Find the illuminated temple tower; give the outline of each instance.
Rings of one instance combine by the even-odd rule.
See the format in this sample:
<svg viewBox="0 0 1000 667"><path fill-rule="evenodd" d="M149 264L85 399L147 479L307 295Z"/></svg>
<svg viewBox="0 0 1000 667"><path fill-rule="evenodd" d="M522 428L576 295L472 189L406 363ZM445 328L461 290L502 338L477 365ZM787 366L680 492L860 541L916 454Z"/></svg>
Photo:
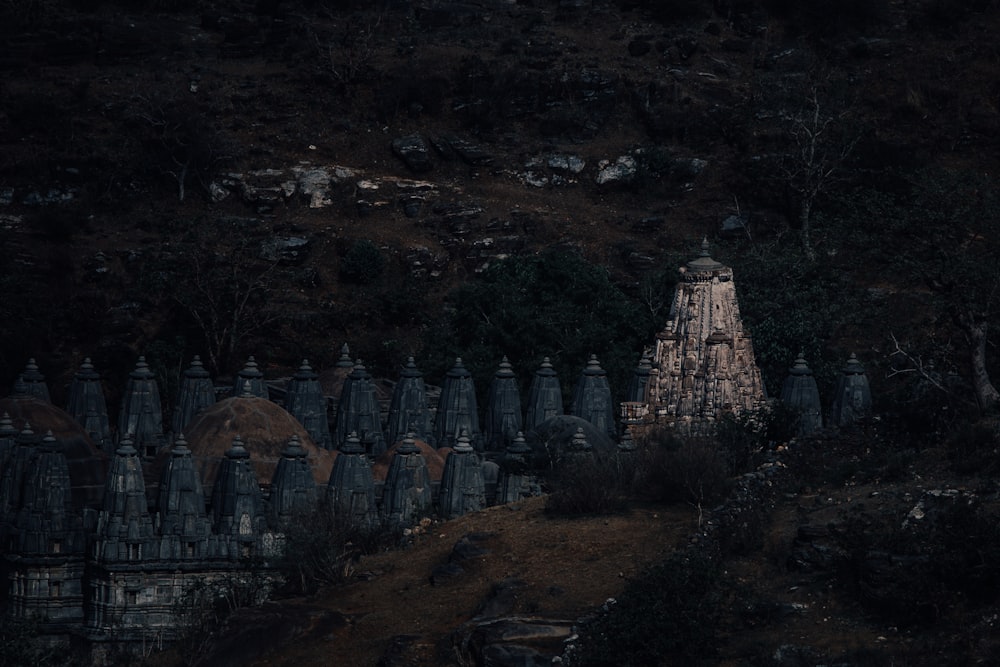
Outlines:
<svg viewBox="0 0 1000 667"><path fill-rule="evenodd" d="M707 240L702 243L702 255L681 269L682 277L676 288L668 322L657 336L645 405L626 404L623 413L633 421L644 412L645 421L674 426L687 432L700 433L710 430L720 417L758 408L763 404L765 392L749 335L743 328L736 296L732 269L709 257Z"/></svg>

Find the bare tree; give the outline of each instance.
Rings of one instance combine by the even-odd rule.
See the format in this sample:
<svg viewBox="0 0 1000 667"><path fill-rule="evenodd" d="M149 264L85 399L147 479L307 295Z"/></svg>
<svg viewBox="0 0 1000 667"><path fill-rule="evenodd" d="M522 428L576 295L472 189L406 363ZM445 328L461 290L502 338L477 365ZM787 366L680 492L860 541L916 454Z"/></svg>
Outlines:
<svg viewBox="0 0 1000 667"><path fill-rule="evenodd" d="M159 166L162 173L171 177L176 184L179 201L184 201L187 195L188 185L192 179L206 191L213 174L220 164L230 159L230 148L205 115L196 109L188 108L179 100L168 100L136 96L132 101L131 120L144 129L143 139L153 163Z"/></svg>
<svg viewBox="0 0 1000 667"><path fill-rule="evenodd" d="M189 314L203 335L210 366L219 371L227 367L234 354L248 337L260 332L279 319L279 314L267 306L278 262L259 260L250 249L248 240L243 238L227 250L204 239L193 248L181 273L181 285L174 292L174 298Z"/></svg>
<svg viewBox="0 0 1000 667"><path fill-rule="evenodd" d="M757 172L758 188L765 190L763 197L781 195L795 212L789 216L797 219L803 249L808 259L815 260L813 228L816 209L822 198L834 190L846 175L845 163L851 155L861 136L855 116L850 84L826 74L809 71L799 75L765 76L757 82L749 99L752 122L753 154L747 166L750 173Z"/></svg>
<svg viewBox="0 0 1000 667"><path fill-rule="evenodd" d="M898 251L889 255L892 266L922 294L935 314L935 328L944 332L954 326L952 338L958 345L945 345L938 341L931 347L924 346L924 352L939 359L938 367L965 368L975 404L983 415L1000 411L1000 392L994 382L988 355L992 347L990 336L1000 314L1000 199L991 175L964 170L935 169L922 172L912 178L910 193L890 206L865 208L866 215L875 215L882 220L882 226L904 242L898 244ZM915 374L937 389L950 392L952 388L934 380L936 376L928 371L927 357L912 351L913 343L900 344L893 336L894 348L889 355L896 375L903 373Z"/></svg>
<svg viewBox="0 0 1000 667"><path fill-rule="evenodd" d="M798 218L803 249L810 259L816 259L811 236L814 208L818 198L836 182L841 168L861 137L847 128L850 111L836 108L822 99L819 87L814 84L806 94L803 106L796 111L783 113L783 120L787 127L792 144L782 161L782 174L788 186L798 198Z"/></svg>

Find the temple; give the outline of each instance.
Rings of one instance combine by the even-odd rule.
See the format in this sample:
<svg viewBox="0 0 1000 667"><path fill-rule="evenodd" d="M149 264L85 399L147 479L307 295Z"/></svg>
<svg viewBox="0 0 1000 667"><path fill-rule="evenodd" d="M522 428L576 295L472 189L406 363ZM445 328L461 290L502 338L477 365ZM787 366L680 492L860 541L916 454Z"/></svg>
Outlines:
<svg viewBox="0 0 1000 667"><path fill-rule="evenodd" d="M632 424L651 423L673 427L685 433L708 433L723 415L734 415L758 409L764 405L765 389L756 363L750 335L743 328L731 269L709 257L707 239L702 245L701 255L681 269L682 277L676 287L668 320L664 328L657 336L647 384L645 402L629 401L623 407L623 419Z"/></svg>
<svg viewBox="0 0 1000 667"><path fill-rule="evenodd" d="M428 386L412 357L400 369L398 381L375 380L359 359L352 363L346 344L335 367L316 372L305 359L293 375L274 382L252 356L234 379L215 383L196 356L178 380L178 391L167 434L156 377L142 356L124 384L118 415L109 416L100 375L88 357L69 385L67 412L51 404L42 372L33 358L18 376L11 395L0 401L0 574L8 585L0 590L0 611L17 619L38 619L40 633L54 641L85 640L94 650L138 642L167 642L177 637L179 603L194 590L210 590L244 574L252 561L255 574L272 577L291 529L318 512L328 512L339 525L409 527L431 515L446 519L542 493L544 472L573 462L600 465L636 456L646 430L662 425L689 434L707 434L722 417L757 410L766 401L749 334L743 329L731 269L709 257L706 243L700 256L683 267L668 320L622 390L621 412L616 413L607 374L594 354L578 375L571 400L565 402L561 380L548 358L541 359L523 398L516 368L504 357L492 378L481 413L472 376L458 357L438 388ZM869 411L872 400L862 365L852 356L840 377L830 422L836 427L848 425ZM819 399L804 360L798 359L784 400L819 424Z"/></svg>

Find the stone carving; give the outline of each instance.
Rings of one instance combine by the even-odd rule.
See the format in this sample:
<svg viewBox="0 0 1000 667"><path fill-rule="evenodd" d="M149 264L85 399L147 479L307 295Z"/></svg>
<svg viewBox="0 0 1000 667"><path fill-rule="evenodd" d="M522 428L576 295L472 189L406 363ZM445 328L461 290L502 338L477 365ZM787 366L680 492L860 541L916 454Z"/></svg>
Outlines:
<svg viewBox="0 0 1000 667"><path fill-rule="evenodd" d="M172 421L172 433L176 435L183 432L197 415L204 409L214 404L216 400L214 385L199 356L195 355L190 366L183 374Z"/></svg>
<svg viewBox="0 0 1000 667"><path fill-rule="evenodd" d="M616 432L611 392L606 373L599 363L596 356L592 354L588 363L582 372L574 391L573 406L573 414L590 422L597 428L612 438L616 437Z"/></svg>
<svg viewBox="0 0 1000 667"><path fill-rule="evenodd" d="M763 405L765 393L750 337L743 327L736 296L732 270L710 257L706 239L700 257L688 263L676 288L668 320L664 328L657 336L647 397L651 419L692 433L711 430L721 416L755 410Z"/></svg>
<svg viewBox="0 0 1000 667"><path fill-rule="evenodd" d="M91 362L90 358L86 358L70 384L66 410L85 430L96 446L109 453L113 453L112 438L105 397L99 376Z"/></svg>
<svg viewBox="0 0 1000 667"><path fill-rule="evenodd" d="M856 355L852 352L838 380L830 415L830 424L835 427L844 427L852 424L859 419L867 415L871 411L872 403L871 391L864 367L858 360Z"/></svg>
<svg viewBox="0 0 1000 667"><path fill-rule="evenodd" d="M560 381L548 357L545 357L541 365L535 372L529 392L528 406L524 426L526 432L533 429L552 417L563 415L563 401Z"/></svg>
<svg viewBox="0 0 1000 667"><path fill-rule="evenodd" d="M504 356L490 386L485 419L486 450L491 451L503 451L522 429L521 405L520 394L516 376L506 356Z"/></svg>
<svg viewBox="0 0 1000 667"><path fill-rule="evenodd" d="M798 435L808 435L814 433L822 428L822 408L818 389L815 379L804 358L801 351L783 384L780 398L783 404L798 414Z"/></svg>

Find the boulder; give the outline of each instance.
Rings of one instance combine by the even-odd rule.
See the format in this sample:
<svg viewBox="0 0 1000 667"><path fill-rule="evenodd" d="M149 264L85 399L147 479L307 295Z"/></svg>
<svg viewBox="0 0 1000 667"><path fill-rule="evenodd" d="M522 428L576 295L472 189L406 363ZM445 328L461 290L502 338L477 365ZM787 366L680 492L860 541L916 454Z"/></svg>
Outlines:
<svg viewBox="0 0 1000 667"><path fill-rule="evenodd" d="M392 140L392 150L395 155L400 158L407 168L416 173L424 173L433 169L433 164L428 146L421 135L413 134Z"/></svg>
<svg viewBox="0 0 1000 667"><path fill-rule="evenodd" d="M493 163L495 157L475 143L452 134L447 134L430 140L432 145L443 157L450 158L457 157L471 166L487 166Z"/></svg>
<svg viewBox="0 0 1000 667"><path fill-rule="evenodd" d="M613 163L607 160L603 160L599 163L596 181L598 185L620 184L629 183L635 178L637 171L637 163L635 158L630 155L619 156Z"/></svg>
<svg viewBox="0 0 1000 667"><path fill-rule="evenodd" d="M278 236L261 241L260 258L272 262L280 262L288 264L298 264L305 260L310 244L309 238L297 236Z"/></svg>

